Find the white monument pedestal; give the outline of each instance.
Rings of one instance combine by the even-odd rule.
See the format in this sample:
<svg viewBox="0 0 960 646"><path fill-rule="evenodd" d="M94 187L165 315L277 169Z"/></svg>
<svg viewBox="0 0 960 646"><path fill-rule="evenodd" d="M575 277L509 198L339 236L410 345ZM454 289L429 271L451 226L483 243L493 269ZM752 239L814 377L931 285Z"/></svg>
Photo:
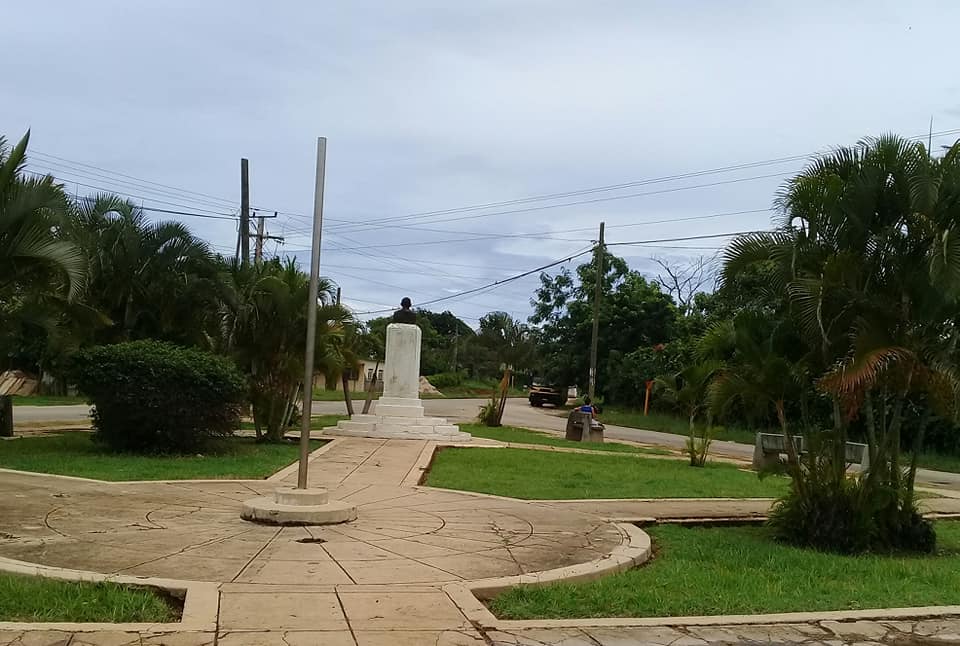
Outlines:
<svg viewBox="0 0 960 646"><path fill-rule="evenodd" d="M421 338L421 328L412 324L393 323L387 326L384 374L384 393L374 405L373 414L352 416L349 421L340 421L336 427L324 429L324 435L334 435L397 439L421 439L463 442L471 440L471 435L463 432L443 418L426 417L419 396L419 377Z"/></svg>

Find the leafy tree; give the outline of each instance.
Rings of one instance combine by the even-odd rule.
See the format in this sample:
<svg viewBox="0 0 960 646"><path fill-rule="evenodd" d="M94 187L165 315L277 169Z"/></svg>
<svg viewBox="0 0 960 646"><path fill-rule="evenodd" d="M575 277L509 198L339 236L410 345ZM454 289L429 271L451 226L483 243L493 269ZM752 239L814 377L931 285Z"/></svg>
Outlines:
<svg viewBox="0 0 960 646"><path fill-rule="evenodd" d="M601 282L600 330L598 340L598 392L616 396L617 390L612 384L622 376L609 374L609 362L642 348L664 343L672 338L677 324L677 310L670 296L660 291L657 284L646 280L639 272L630 270L624 260L603 250L605 271ZM543 274L533 303L534 313L529 321L538 326L536 333L547 379L559 384L586 385L588 377L596 265L595 261L577 267L575 278L566 268L554 276ZM632 385L634 391L643 390L643 383Z"/></svg>

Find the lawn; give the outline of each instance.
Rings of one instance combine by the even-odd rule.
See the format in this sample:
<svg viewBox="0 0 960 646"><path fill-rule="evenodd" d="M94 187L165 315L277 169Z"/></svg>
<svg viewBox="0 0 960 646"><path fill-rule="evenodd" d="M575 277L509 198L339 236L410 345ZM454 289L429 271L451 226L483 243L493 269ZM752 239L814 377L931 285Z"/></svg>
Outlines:
<svg viewBox="0 0 960 646"><path fill-rule="evenodd" d="M89 432L68 432L58 435L26 437L0 442L0 467L26 471L58 474L112 481L139 480L212 479L263 479L298 459L298 443L294 441L283 444L258 444L251 438L232 437L215 440L208 451L203 454L184 456L149 456L109 452L94 443ZM312 441L313 449L322 446L323 442Z"/></svg>
<svg viewBox="0 0 960 646"><path fill-rule="evenodd" d="M82 405L87 403L85 398L80 396L60 396L33 395L29 396L12 396L14 406L47 406L70 405Z"/></svg>
<svg viewBox="0 0 960 646"><path fill-rule="evenodd" d="M499 448L446 448L436 454L426 481L429 486L486 493L525 499L657 498L734 497L777 497L785 493L788 481L784 477L773 476L760 480L756 474L739 470L733 465L712 462L703 468L690 467L685 461L613 455L548 452L529 449Z"/></svg>
<svg viewBox="0 0 960 646"><path fill-rule="evenodd" d="M515 588L492 600L491 607L497 617L515 619L595 617L634 617L771 613L960 604L960 523L945 521L937 523L939 554L932 556L843 556L784 546L771 540L766 527L687 527L672 525L649 527L656 551L653 561L639 568L585 583Z"/></svg>
<svg viewBox="0 0 960 646"><path fill-rule="evenodd" d="M460 424L460 429L475 436L504 442L545 445L590 450L629 453L641 453L667 456L670 452L664 449L641 447L613 442L595 443L586 443L567 440L561 436L512 426L491 427L481 424Z"/></svg>
<svg viewBox="0 0 960 646"><path fill-rule="evenodd" d="M71 582L28 576L0 573L0 621L27 622L96 622L119 623L153 623L178 621L181 611L158 594L146 588L135 588L109 583Z"/></svg>
<svg viewBox="0 0 960 646"><path fill-rule="evenodd" d="M654 413L644 416L642 411L612 407L603 407L600 418L604 423L614 425L688 436L689 432L688 421L672 415L660 413ZM714 428L712 439L750 444L754 444L756 431L743 428L719 426Z"/></svg>

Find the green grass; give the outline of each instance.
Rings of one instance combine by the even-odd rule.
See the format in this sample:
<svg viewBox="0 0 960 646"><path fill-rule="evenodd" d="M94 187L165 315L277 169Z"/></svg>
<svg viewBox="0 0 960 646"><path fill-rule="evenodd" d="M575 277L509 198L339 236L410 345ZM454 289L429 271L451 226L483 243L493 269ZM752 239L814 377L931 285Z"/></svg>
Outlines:
<svg viewBox="0 0 960 646"><path fill-rule="evenodd" d="M919 466L923 468L946 472L956 473L960 473L960 456L948 454L928 453L921 453L918 462ZM909 463L910 456L905 456L905 460Z"/></svg>
<svg viewBox="0 0 960 646"><path fill-rule="evenodd" d="M83 622L138 623L170 622L179 620L179 611L159 595L146 588L135 588L109 583L71 582L2 573L0 577L0 621L27 622Z"/></svg>
<svg viewBox="0 0 960 646"><path fill-rule="evenodd" d="M35 395L29 396L16 396L12 397L14 406L47 406L70 405L82 405L87 403L85 397L75 396L57 396Z"/></svg>
<svg viewBox="0 0 960 646"><path fill-rule="evenodd" d="M436 454L426 482L429 486L478 492L527 499L653 498L732 497L777 497L786 492L787 482L786 478L770 476L761 481L756 474L742 471L729 464L711 463L705 468L691 467L684 461L625 456L548 452L529 449L497 448L447 448Z"/></svg>
<svg viewBox="0 0 960 646"><path fill-rule="evenodd" d="M642 410L625 409L614 407L603 407L600 419L607 424L687 436L689 435L688 421L672 415L660 413L654 413L644 416ZM712 439L750 444L754 444L756 431L737 427L718 426L714 428Z"/></svg>
<svg viewBox="0 0 960 646"><path fill-rule="evenodd" d="M938 522L937 527L939 554L928 556L891 556L887 555L843 556L795 548L775 543L765 527L729 527L699 528L668 525L648 529L654 540L655 558L645 566L587 583L515 588L492 600L491 608L498 617L513 619L593 617L635 617L772 613L777 612L847 610L960 604L960 522Z"/></svg>
<svg viewBox="0 0 960 646"><path fill-rule="evenodd" d="M344 402L343 391L337 390L315 389L313 395L313 401L335 401ZM361 408L366 398L366 392L353 392L352 390L351 396L356 408L358 403ZM378 399L379 393L374 393L374 400Z"/></svg>
<svg viewBox="0 0 960 646"><path fill-rule="evenodd" d="M555 435L512 426L491 427L481 424L460 424L460 429L475 436L504 442L545 445L590 450L629 453L641 453L659 455L669 455L669 451L662 449L641 447L613 442L597 443L586 443L566 440L562 437Z"/></svg>
<svg viewBox="0 0 960 646"><path fill-rule="evenodd" d="M90 434L83 432L70 432L59 435L27 437L0 442L0 467L25 471L48 473L114 481L137 480L216 479L263 479L298 459L298 445L295 441L282 444L258 444L251 438L225 438L214 441L207 453L188 456L150 456L110 453L93 442ZM323 442L312 442L313 448L321 446Z"/></svg>

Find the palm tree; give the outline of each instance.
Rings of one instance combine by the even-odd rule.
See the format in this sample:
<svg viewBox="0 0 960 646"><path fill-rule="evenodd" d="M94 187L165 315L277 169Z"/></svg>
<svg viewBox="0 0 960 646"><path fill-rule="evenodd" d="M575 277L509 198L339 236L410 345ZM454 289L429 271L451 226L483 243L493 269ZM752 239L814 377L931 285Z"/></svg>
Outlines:
<svg viewBox="0 0 960 646"><path fill-rule="evenodd" d="M711 417L707 395L710 384L721 367L721 362L714 360L709 360L695 363L674 374L662 376L655 379L655 387L663 399L677 408L689 419L689 437L687 443L687 451L692 466L704 466L711 441L710 434ZM696 420L702 412L707 412L707 424L699 438L696 433Z"/></svg>
<svg viewBox="0 0 960 646"><path fill-rule="evenodd" d="M822 457L833 465L828 470L838 492L845 490L844 450L850 423L862 416L872 465L858 494L863 505L881 496L880 490L897 491L897 496L877 512L894 531L916 522L912 491L917 455L922 448L924 421L916 432L913 463L906 479L902 478L899 454L904 410L909 402L920 403L927 410L955 416L960 385L956 369L960 288L960 143L951 147L941 159L933 159L922 144L887 135L821 157L787 184L776 200L782 216L775 233L749 235L734 241L727 252L724 276L729 279L760 260L776 267L771 287L784 293L808 350L807 365L822 376L816 384L831 400L834 425L828 436L832 454Z"/></svg>
<svg viewBox="0 0 960 646"><path fill-rule="evenodd" d="M292 260L271 259L258 265L231 264L227 269L227 290L220 313L220 328L219 349L232 355L248 376L254 422L258 439L265 441L280 441L303 385L309 278ZM334 290L330 280L321 278L319 289L320 299L317 315L317 366L330 359L331 349L337 346L330 338L342 334L343 308L330 304Z"/></svg>
<svg viewBox="0 0 960 646"><path fill-rule="evenodd" d="M75 298L83 289L84 273L84 258L80 249L69 241L62 238L62 216L66 208L66 199L61 187L50 177L23 177L29 131L11 150L0 136L0 327L6 335L14 330L30 308L43 294L51 298L62 293L69 299ZM12 435L12 401L10 397L0 395L0 435Z"/></svg>
<svg viewBox="0 0 960 646"><path fill-rule="evenodd" d="M216 309L222 291L218 269L208 245L192 234L186 226L177 222L150 222L141 209L129 201L114 195L102 194L89 199L81 199L75 204L71 215L70 235L86 249L89 260L86 299L111 319L112 325L100 335L102 341L115 341L149 337L203 347L210 346L209 330L204 327L207 312Z"/></svg>

